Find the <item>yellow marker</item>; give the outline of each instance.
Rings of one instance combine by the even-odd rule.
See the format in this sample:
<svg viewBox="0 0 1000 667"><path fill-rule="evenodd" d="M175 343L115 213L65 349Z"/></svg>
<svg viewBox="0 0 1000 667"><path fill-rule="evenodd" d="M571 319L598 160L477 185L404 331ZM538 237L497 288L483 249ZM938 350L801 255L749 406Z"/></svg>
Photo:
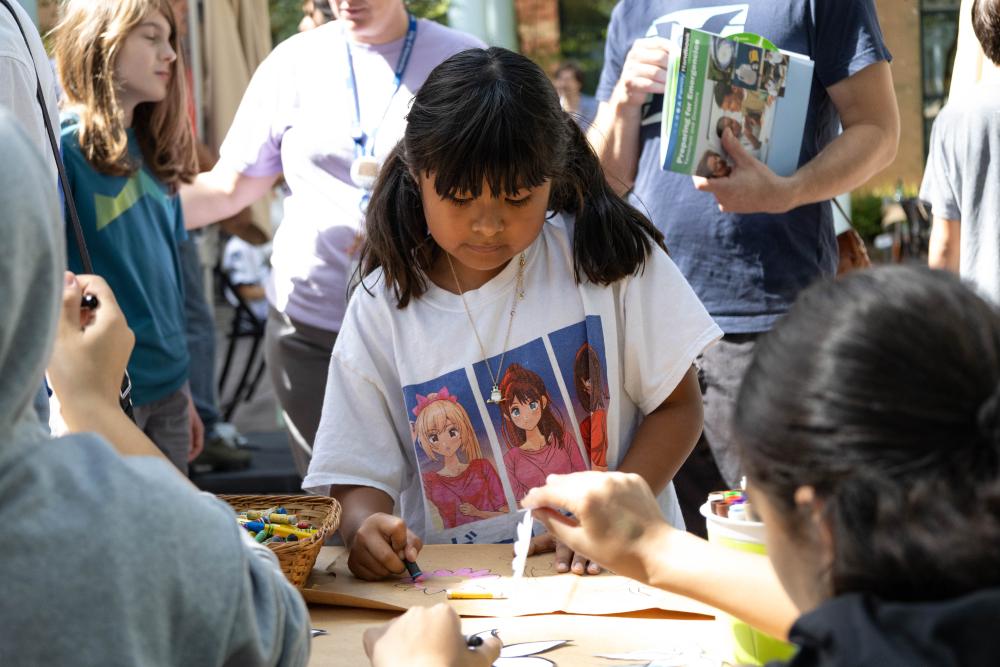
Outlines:
<svg viewBox="0 0 1000 667"><path fill-rule="evenodd" d="M480 591L455 589L446 589L446 594L448 599L461 600L499 599L506 599L506 596L501 592Z"/></svg>
<svg viewBox="0 0 1000 667"><path fill-rule="evenodd" d="M296 515L290 514L279 514L275 512L268 515L268 519L271 523L278 524L284 524L293 525L299 522Z"/></svg>

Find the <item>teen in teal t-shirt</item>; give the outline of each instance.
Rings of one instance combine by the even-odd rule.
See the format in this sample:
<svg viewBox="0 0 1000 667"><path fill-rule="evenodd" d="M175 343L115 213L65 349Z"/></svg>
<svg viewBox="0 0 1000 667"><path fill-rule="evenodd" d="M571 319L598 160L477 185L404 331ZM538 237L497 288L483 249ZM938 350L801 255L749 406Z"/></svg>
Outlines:
<svg viewBox="0 0 1000 667"><path fill-rule="evenodd" d="M191 443L187 387L189 358L185 335L184 297L180 271L178 243L186 238L179 195L170 193L145 165L126 177L98 172L88 161L80 148L78 120L70 115L64 122L62 132L63 157L94 271L109 283L137 341L128 363L136 423L178 468L186 473ZM67 215L67 254L70 271L83 272L75 234ZM141 164L142 158L133 129L127 129L129 154Z"/></svg>
<svg viewBox="0 0 1000 667"><path fill-rule="evenodd" d="M183 289L180 276L178 243L187 238L179 197L169 192L146 167L142 167L130 176L113 176L97 172L84 157L78 142L77 118L69 117L63 121L62 143L67 172L94 270L110 284L136 338L136 346L128 365L133 387L133 402L137 407L162 399L184 386L188 375L188 354L184 332ZM70 271L83 272L75 234L67 223L67 245ZM141 158L133 129L128 129L129 150L138 162Z"/></svg>
<svg viewBox="0 0 1000 667"><path fill-rule="evenodd" d="M115 0L92 0L86 3L71 3L54 35L54 47L67 113L62 129L64 159L94 270L108 281L137 340L128 367L132 381L135 422L178 468L186 473L188 463L202 448L201 425L192 406L187 385L189 361L185 331L184 293L178 244L186 238L178 191L181 184L193 180L197 167L176 23L170 5L152 0L124 3ZM67 229L68 256L71 269L82 269L74 231Z"/></svg>

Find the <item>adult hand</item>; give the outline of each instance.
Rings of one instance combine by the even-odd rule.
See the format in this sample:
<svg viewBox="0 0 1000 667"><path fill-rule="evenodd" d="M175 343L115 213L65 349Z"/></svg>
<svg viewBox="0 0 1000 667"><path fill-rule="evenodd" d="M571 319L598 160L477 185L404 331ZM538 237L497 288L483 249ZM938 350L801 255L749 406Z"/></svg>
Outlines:
<svg viewBox="0 0 1000 667"><path fill-rule="evenodd" d="M636 39L628 53L619 79L612 96L620 103L631 106L638 106L644 103L648 95L664 93L669 59L669 52L672 46L668 40L658 37Z"/></svg>
<svg viewBox="0 0 1000 667"><path fill-rule="evenodd" d="M188 397L188 410L190 426L190 446L187 459L188 463L192 461L204 450L204 425L197 412L192 397L189 392Z"/></svg>
<svg viewBox="0 0 1000 667"><path fill-rule="evenodd" d="M529 547L529 556L538 553L555 552L555 562L556 570L561 573L570 572L579 575L589 574L596 575L601 573L602 568L596 561L592 561L580 553L575 553L573 549L558 540L550 533L545 533L532 538Z"/></svg>
<svg viewBox="0 0 1000 667"><path fill-rule="evenodd" d="M421 540L409 529L401 518L386 513L374 513L365 520L358 529L351 545L348 561L348 566L351 572L360 579L372 581L383 579L391 575L398 575L407 572L403 560L415 561L423 545Z"/></svg>
<svg viewBox="0 0 1000 667"><path fill-rule="evenodd" d="M698 176L692 177L697 190L713 194L718 202L719 210L728 213L784 213L795 207L794 193L791 179L778 176L763 163L752 156L727 127L722 138L722 145L730 159L732 170L729 176L709 179Z"/></svg>
<svg viewBox="0 0 1000 667"><path fill-rule="evenodd" d="M532 489L522 501L522 507L533 509L533 516L540 520L558 541L619 574L645 582L650 582L651 564L663 557L664 540L677 531L665 522L658 504L649 486L639 475L616 472L601 473L590 471L568 475L550 475L545 486ZM574 517L563 516L557 509L568 510Z"/></svg>
<svg viewBox="0 0 1000 667"><path fill-rule="evenodd" d="M451 608L442 603L432 607L414 607L397 619L385 625L370 628L364 632L364 647L373 667L396 667L403 664L412 667L435 667L443 665L450 667L490 667L499 657L502 645L498 637L489 637L479 646L474 649L468 647L461 632L459 618Z"/></svg>
<svg viewBox="0 0 1000 667"><path fill-rule="evenodd" d="M102 278L92 275L76 275L66 271L62 304L53 352L47 369L52 388L59 398L63 415L69 427L73 411L109 407L118 410L120 385L135 339L110 288ZM84 293L98 297L99 305L96 310L81 309L81 301Z"/></svg>

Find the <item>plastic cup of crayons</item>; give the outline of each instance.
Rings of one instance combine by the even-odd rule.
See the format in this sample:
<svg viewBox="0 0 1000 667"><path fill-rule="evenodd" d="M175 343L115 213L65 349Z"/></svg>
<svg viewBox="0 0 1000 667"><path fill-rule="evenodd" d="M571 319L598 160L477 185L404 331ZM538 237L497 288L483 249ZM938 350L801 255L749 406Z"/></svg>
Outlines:
<svg viewBox="0 0 1000 667"><path fill-rule="evenodd" d="M766 555L764 524L756 518L743 490L714 492L699 510L706 520L709 541L730 549ZM763 665L772 661L787 661L795 653L795 646L759 631L747 624L721 613L717 619L721 626L723 636L730 646L734 664Z"/></svg>

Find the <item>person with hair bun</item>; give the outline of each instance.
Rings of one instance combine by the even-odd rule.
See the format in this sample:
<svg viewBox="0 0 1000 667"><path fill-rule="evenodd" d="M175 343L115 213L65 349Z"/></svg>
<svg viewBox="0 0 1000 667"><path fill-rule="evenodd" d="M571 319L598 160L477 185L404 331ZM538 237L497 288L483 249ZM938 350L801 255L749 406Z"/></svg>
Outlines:
<svg viewBox="0 0 1000 667"><path fill-rule="evenodd" d="M661 519L648 486L638 475L585 473L550 477L546 486L534 489L523 501L561 542L616 572L705 602L774 635L787 637L800 647L790 666L991 666L997 663L996 623L1000 610L1000 313L951 274L912 267L885 267L814 285L802 294L788 314L758 345L736 400L734 423L752 505L765 524L768 557L733 551L672 528ZM553 510L572 511L571 520Z"/></svg>

